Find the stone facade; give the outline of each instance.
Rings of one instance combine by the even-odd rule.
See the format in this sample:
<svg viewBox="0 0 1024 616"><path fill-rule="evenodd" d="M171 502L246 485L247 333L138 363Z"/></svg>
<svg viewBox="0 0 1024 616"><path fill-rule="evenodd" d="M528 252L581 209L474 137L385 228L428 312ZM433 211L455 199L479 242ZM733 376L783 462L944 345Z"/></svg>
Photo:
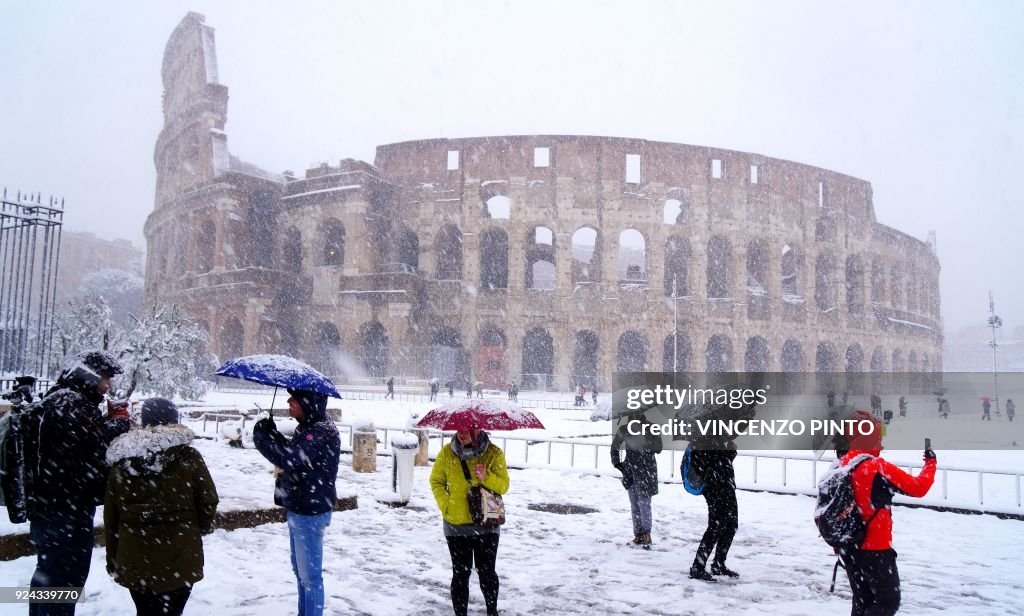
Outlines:
<svg viewBox="0 0 1024 616"><path fill-rule="evenodd" d="M229 155L225 131L227 90L217 82L212 29L190 13L172 34L163 60L165 125L154 152L158 175L155 209L147 221L146 301L175 301L185 306L211 332L212 348L223 358L260 351L294 354L337 375L407 376L566 388L574 383L595 384L606 392L615 370L907 371L939 371L942 367L938 261L930 245L876 222L869 182L807 165L744 152L636 139L546 135L424 140L379 146L373 164L349 159L308 169L302 176L264 172Z"/></svg>

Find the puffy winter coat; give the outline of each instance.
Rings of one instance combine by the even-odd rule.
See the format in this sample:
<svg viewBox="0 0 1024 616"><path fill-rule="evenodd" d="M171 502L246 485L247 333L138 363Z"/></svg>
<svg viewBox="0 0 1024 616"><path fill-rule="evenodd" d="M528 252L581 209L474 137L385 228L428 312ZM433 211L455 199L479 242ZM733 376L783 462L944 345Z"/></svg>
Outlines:
<svg viewBox="0 0 1024 616"><path fill-rule="evenodd" d="M878 456L879 451L851 450L841 459L841 465L845 466L858 455L869 454L872 458L861 463L852 472L852 482L855 501L861 516L866 522L877 510L878 512L868 526L864 540L861 546L861 550L886 550L892 547L892 527L891 504L893 495L899 493L914 497L924 497L933 484L936 468L935 458L927 459L921 472L916 478Z"/></svg>
<svg viewBox="0 0 1024 616"><path fill-rule="evenodd" d="M691 461L695 473L703 479L706 490L715 490L720 489L735 490L735 476L733 462L738 453L734 449L727 449L725 443L713 443L709 441L697 441L691 455Z"/></svg>
<svg viewBox="0 0 1024 616"><path fill-rule="evenodd" d="M307 411L290 441L281 434L272 420L268 419L256 423L253 429L253 443L262 455L282 471L276 480L274 502L288 511L303 515L318 515L333 510L337 502L336 483L340 453L340 438L336 426L327 416L324 409Z"/></svg>
<svg viewBox="0 0 1024 616"><path fill-rule="evenodd" d="M434 462L430 477L431 488L444 520L453 525L464 525L473 524L469 509L468 493L472 483L466 480L460 460L451 448L451 443L447 443L441 450ZM504 494L508 491L510 483L503 450L491 443L481 455L465 461L473 483L477 483L498 494ZM474 468L479 462L487 468L486 480L478 483L472 474Z"/></svg>
<svg viewBox="0 0 1024 616"><path fill-rule="evenodd" d="M661 437L650 434L633 435L628 433L627 425L623 425L616 433L611 444L611 456L612 464L622 472L624 479L630 482L637 492L646 495L656 495L659 491L657 462L655 455L661 452L663 448ZM620 452L622 448L626 450L625 460L621 461Z"/></svg>
<svg viewBox="0 0 1024 616"><path fill-rule="evenodd" d="M201 454L189 445L195 436L187 427L173 424L134 430L113 440L107 452L107 459L112 465L104 503L104 522L106 538L107 570L121 586L161 593L192 585L203 578L204 557L201 535L211 533L218 500L217 491Z"/></svg>
<svg viewBox="0 0 1024 616"><path fill-rule="evenodd" d="M128 431L130 425L128 419L103 417L98 407L103 398L89 384L72 381L62 381L46 395L41 404L39 429L36 452L26 452L37 465L37 471L32 476L33 483L28 488L31 504L29 514L30 519L37 519L40 514L81 514L102 503L109 469L105 458L108 444L116 437Z"/></svg>

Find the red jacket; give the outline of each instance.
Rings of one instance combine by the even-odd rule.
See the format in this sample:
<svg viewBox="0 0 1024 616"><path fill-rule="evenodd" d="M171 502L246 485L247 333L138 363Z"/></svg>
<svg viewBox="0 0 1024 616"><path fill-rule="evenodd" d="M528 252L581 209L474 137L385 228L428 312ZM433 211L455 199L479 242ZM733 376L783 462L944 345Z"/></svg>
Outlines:
<svg viewBox="0 0 1024 616"><path fill-rule="evenodd" d="M852 478L854 497L861 515L865 522L878 510L877 514L868 526L861 550L890 550L892 543L892 529L891 504L893 494L899 493L914 497L924 497L933 484L936 470L936 459L926 459L924 467L917 478L878 456L879 451L850 450L842 460L842 465L846 466L854 457L866 453L875 457L862 463L853 471Z"/></svg>

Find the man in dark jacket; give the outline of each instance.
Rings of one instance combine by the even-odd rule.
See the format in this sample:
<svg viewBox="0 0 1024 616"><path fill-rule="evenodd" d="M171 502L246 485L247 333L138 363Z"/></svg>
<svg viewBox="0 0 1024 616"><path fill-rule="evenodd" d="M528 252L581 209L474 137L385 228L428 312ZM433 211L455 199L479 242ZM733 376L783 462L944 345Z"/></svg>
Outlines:
<svg viewBox="0 0 1024 616"><path fill-rule="evenodd" d="M708 523L689 573L689 578L707 581L712 581L716 575L738 577L738 573L726 567L725 562L738 526L738 509L733 462L737 454L735 442L707 438L696 441L691 455L694 471L703 479L704 487L702 494L706 500L708 508ZM713 549L716 553L709 572L704 568Z"/></svg>
<svg viewBox="0 0 1024 616"><path fill-rule="evenodd" d="M105 459L108 444L116 437L128 431L127 406L114 407L108 402L107 415L103 416L98 407L110 387L112 378L123 371L117 359L103 351L89 351L78 355L70 366L64 370L41 403L37 450L25 454L38 466L28 490L30 498L29 514L31 539L37 551L37 566L31 581L31 587L83 587L89 572L93 542L93 522L96 506L102 502L109 468ZM75 604L30 604L30 615L69 615L75 613Z"/></svg>
<svg viewBox="0 0 1024 616"><path fill-rule="evenodd" d="M340 439L337 429L327 415L327 399L325 395L308 391L289 389L289 414L300 423L290 441L279 432L273 419L266 417L255 424L253 430L254 445L264 457L281 469L275 488L275 503L286 509L291 545L291 561L298 583L299 613L305 616L322 616L325 596L322 571L323 537L337 501L335 485L340 455Z"/></svg>

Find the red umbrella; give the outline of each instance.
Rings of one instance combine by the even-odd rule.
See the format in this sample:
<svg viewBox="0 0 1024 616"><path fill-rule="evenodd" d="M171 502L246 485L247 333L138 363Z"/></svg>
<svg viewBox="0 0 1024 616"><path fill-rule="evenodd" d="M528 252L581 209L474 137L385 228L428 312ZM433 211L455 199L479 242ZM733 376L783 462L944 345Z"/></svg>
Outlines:
<svg viewBox="0 0 1024 616"><path fill-rule="evenodd" d="M417 427L431 427L443 430L468 430L473 429L496 430L512 430L522 428L530 428L543 429L544 427L534 414L514 404L499 400L476 400L456 401L430 411L417 423Z"/></svg>
<svg viewBox="0 0 1024 616"><path fill-rule="evenodd" d="M985 401L991 401L992 399L991 397L987 396L982 396L981 395L980 400Z"/></svg>

